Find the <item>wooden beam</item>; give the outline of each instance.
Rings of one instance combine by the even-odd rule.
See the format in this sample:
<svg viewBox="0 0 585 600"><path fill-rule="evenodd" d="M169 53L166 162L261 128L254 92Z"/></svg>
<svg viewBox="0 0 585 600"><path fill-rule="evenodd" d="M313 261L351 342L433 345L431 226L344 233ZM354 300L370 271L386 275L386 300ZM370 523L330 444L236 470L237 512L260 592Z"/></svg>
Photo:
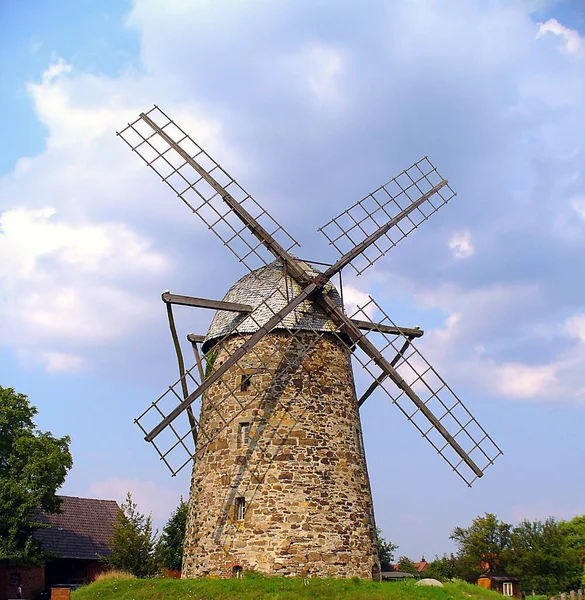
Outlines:
<svg viewBox="0 0 585 600"><path fill-rule="evenodd" d="M201 385L176 407L145 436L145 440L150 442L185 409L189 406L209 388L214 383L219 379L263 338L268 333L282 321L287 315L293 311L303 302L313 294L318 288L316 283L311 283L285 307L275 314L257 331L232 353L230 357L224 362L203 381Z"/></svg>
<svg viewBox="0 0 585 600"><path fill-rule="evenodd" d="M206 337L206 336L189 333L187 336L187 340L193 344L202 343L203 343Z"/></svg>
<svg viewBox="0 0 585 600"><path fill-rule="evenodd" d="M244 304L235 303L199 298L173 294L169 292L164 292L161 297L166 304L175 304L215 310L220 310L243 313L250 313L254 310L252 306Z"/></svg>
<svg viewBox="0 0 585 600"><path fill-rule="evenodd" d="M392 335L403 335L406 337L418 338L424 336L424 330L419 329L418 327L414 328L410 328L394 327L368 321L352 319L352 321L360 330L377 331Z"/></svg>
<svg viewBox="0 0 585 600"><path fill-rule="evenodd" d="M324 274L329 279L338 272L360 254L364 252L367 248L385 234L411 212L417 208L443 187L448 184L448 180L443 180L410 205L373 233L367 237L339 259L336 263L327 269Z"/></svg>

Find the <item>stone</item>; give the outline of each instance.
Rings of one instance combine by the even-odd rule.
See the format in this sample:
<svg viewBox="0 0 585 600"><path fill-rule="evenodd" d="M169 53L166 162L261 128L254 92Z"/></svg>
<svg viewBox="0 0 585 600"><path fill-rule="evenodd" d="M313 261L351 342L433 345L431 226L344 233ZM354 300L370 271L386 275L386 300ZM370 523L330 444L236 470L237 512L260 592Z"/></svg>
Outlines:
<svg viewBox="0 0 585 600"><path fill-rule="evenodd" d="M414 585L421 586L429 586L444 587L442 583L438 580L431 578L425 578L420 580Z"/></svg>

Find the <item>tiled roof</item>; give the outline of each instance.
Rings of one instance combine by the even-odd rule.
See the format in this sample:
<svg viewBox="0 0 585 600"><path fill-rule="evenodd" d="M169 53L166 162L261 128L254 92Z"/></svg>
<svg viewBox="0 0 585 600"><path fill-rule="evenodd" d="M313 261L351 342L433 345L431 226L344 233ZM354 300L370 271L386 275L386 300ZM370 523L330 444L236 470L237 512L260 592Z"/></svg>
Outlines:
<svg viewBox="0 0 585 600"><path fill-rule="evenodd" d="M59 496L62 501L60 514L41 514L40 520L53 526L49 528L37 530L35 537L41 541L43 550L62 558L90 559L94 560L111 555L111 542L113 534L113 524L117 518L119 507L115 501L64 496Z"/></svg>
<svg viewBox="0 0 585 600"><path fill-rule="evenodd" d="M230 288L225 296L223 301L251 305L255 310L249 315L225 311L217 311L211 323L203 347L204 352L209 349L211 341L232 333L255 333L277 312L285 307L302 289L289 275L285 279L283 265L279 260L245 275ZM335 331L335 326L312 301L304 301L293 311L287 315L278 329L286 328L296 330L303 329L315 331ZM336 288L329 282L324 288L339 307L343 305ZM320 272L304 263L300 263L311 276L316 276Z"/></svg>

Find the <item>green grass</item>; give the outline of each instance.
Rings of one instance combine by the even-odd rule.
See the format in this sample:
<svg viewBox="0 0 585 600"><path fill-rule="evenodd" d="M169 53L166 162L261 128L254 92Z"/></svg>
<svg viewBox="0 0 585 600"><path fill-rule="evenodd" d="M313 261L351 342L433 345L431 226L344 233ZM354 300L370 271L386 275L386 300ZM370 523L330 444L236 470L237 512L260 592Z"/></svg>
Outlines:
<svg viewBox="0 0 585 600"><path fill-rule="evenodd" d="M127 579L123 580L107 579L82 587L71 595L72 600L249 600L263 599L272 600L429 600L501 600L501 595L472 585L460 582L446 583L444 588L416 586L413 581L376 583L355 578L347 580L335 579L265 577L256 575L242 579L204 579L188 580L166 579Z"/></svg>

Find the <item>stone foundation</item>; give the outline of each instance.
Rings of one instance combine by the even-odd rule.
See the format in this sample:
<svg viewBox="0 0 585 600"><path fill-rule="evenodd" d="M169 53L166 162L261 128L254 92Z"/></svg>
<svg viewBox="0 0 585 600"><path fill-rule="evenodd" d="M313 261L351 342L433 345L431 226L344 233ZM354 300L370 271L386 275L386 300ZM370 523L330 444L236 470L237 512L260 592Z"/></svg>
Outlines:
<svg viewBox="0 0 585 600"><path fill-rule="evenodd" d="M208 576L235 577L242 570L252 569L265 574L375 578L379 572L372 501L365 459L349 350L334 335L299 332L293 338L287 332L267 334L247 355L204 395L200 419L199 450L195 458L184 552L182 577ZM247 337L232 336L221 349L209 353L217 368ZM315 346L306 357L304 347L318 340Z"/></svg>

